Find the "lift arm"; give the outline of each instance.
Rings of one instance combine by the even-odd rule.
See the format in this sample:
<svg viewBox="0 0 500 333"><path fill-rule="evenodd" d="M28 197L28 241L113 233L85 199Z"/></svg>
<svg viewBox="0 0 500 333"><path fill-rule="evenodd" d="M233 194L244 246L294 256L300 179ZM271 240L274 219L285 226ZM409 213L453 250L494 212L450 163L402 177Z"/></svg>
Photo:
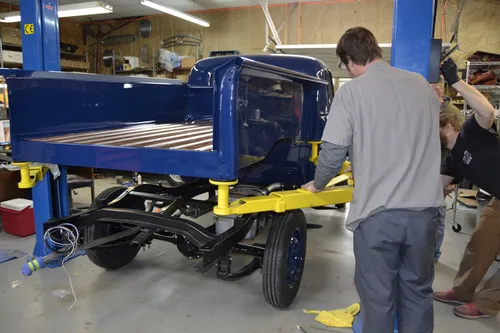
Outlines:
<svg viewBox="0 0 500 333"><path fill-rule="evenodd" d="M300 209L346 203L351 201L354 188L352 178L352 173L347 173L336 177L329 183L326 189L318 193L314 193L301 189L286 191L274 192L266 196L262 196L242 198L232 203L226 207L226 205L214 207L214 214L222 216L233 215L240 215L263 212L271 212L282 213L288 210ZM345 181L349 181L347 186L333 186Z"/></svg>

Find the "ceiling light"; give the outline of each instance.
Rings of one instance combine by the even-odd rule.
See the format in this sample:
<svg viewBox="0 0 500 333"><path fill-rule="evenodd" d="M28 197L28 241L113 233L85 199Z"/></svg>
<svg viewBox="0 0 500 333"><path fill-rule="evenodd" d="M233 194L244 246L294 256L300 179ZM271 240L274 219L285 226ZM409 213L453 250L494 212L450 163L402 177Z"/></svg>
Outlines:
<svg viewBox="0 0 500 333"><path fill-rule="evenodd" d="M68 17L72 17L89 15L106 14L113 13L113 6L103 3L99 1L93 1L91 2L80 3L76 4L64 5L59 6L58 13L58 18Z"/></svg>
<svg viewBox="0 0 500 333"><path fill-rule="evenodd" d="M84 16L88 15L105 14L113 13L113 7L107 4L103 3L99 1L93 1L84 3L65 5L59 6L58 13L58 18L69 17ZM0 14L0 22L7 23L11 23L20 22L21 20L20 12L11 12L7 13Z"/></svg>
<svg viewBox="0 0 500 333"><path fill-rule="evenodd" d="M19 12L10 12L12 13L7 13L3 15L4 17L0 19L0 22L7 23L12 23L19 22L21 21L21 17Z"/></svg>
<svg viewBox="0 0 500 333"><path fill-rule="evenodd" d="M143 5L174 16L205 27L209 27L210 23L209 22L181 11L162 5L146 0L139 0L139 3Z"/></svg>

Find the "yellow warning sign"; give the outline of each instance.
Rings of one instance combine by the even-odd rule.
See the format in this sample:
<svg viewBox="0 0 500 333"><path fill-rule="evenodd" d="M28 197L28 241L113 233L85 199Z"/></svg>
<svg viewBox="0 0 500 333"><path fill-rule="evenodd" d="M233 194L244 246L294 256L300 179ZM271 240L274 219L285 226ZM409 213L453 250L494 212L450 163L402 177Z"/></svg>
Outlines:
<svg viewBox="0 0 500 333"><path fill-rule="evenodd" d="M34 24L25 24L24 27L24 33L27 35L31 35L35 33L35 31Z"/></svg>

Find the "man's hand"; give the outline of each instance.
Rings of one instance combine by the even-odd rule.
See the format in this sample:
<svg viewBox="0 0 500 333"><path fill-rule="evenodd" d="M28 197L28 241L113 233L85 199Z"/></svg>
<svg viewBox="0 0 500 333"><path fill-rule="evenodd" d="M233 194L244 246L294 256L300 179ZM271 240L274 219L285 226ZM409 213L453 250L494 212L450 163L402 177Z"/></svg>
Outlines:
<svg viewBox="0 0 500 333"><path fill-rule="evenodd" d="M301 188L311 192L313 193L317 193L321 191L322 190L318 190L314 185L314 181L311 181L303 185L302 186Z"/></svg>
<svg viewBox="0 0 500 333"><path fill-rule="evenodd" d="M444 196L446 197L450 194L455 191L456 186L457 185L453 184L448 186L444 189Z"/></svg>
<svg viewBox="0 0 500 333"><path fill-rule="evenodd" d="M458 68L454 61L450 58L444 62L441 67L441 71L445 80L451 86L461 80L458 75Z"/></svg>

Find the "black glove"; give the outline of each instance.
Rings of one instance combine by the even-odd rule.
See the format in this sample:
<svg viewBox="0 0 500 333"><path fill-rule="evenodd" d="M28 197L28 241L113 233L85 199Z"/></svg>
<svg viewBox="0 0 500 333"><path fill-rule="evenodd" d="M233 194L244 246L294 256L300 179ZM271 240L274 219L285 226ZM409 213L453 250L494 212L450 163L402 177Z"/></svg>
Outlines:
<svg viewBox="0 0 500 333"><path fill-rule="evenodd" d="M454 61L450 58L444 62L441 67L441 71L445 80L450 86L461 80L458 75L458 70L457 66Z"/></svg>

